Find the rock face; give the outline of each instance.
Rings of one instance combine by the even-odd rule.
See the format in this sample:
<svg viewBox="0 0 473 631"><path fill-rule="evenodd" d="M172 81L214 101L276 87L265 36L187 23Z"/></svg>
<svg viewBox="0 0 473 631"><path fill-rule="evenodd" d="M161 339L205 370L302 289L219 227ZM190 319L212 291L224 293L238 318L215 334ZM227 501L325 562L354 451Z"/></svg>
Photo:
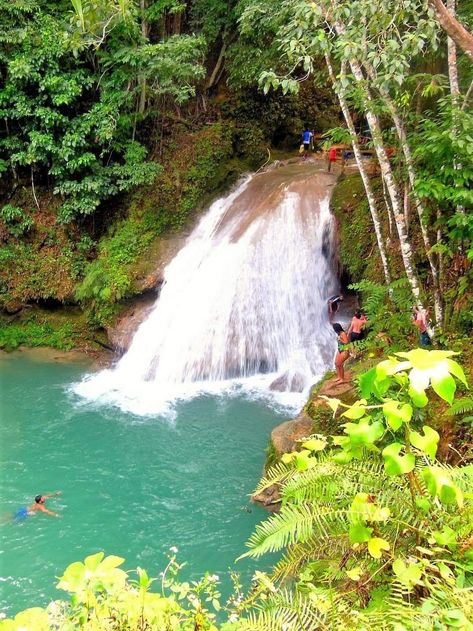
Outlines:
<svg viewBox="0 0 473 631"><path fill-rule="evenodd" d="M271 433L271 442L278 460L285 453L296 451L300 444L300 440L318 431L322 431L304 408L296 418L276 426ZM326 408L326 403L321 399L316 399L321 395L340 399L351 403L356 397L353 385L350 381L338 384L336 375L323 383L320 388L316 387L313 396L312 405L319 406ZM276 484L251 497L253 501L259 503L272 512L278 511L280 506L280 486ZM351 375L346 372L346 378L350 379Z"/></svg>
<svg viewBox="0 0 473 631"><path fill-rule="evenodd" d="M127 301L115 323L107 329L107 335L110 345L117 353L122 354L128 350L134 334L140 325L146 318L153 306L158 296L164 280L164 274L165 268L185 243L189 232L177 236L156 239L135 267L134 291L138 294Z"/></svg>
<svg viewBox="0 0 473 631"><path fill-rule="evenodd" d="M131 300L128 306L126 306L113 326L107 329L107 335L110 345L116 353L122 355L127 351L131 343L133 337L140 324L145 320L156 301L159 291L159 287L156 290L148 292Z"/></svg>

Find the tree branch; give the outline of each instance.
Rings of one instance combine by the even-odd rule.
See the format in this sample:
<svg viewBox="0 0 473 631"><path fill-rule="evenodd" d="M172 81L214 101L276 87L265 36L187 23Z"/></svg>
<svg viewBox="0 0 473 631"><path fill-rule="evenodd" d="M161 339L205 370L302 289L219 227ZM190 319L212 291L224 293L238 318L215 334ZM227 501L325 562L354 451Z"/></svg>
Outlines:
<svg viewBox="0 0 473 631"><path fill-rule="evenodd" d="M455 43L458 47L462 49L465 54L473 61L473 35L449 12L441 0L428 0L430 7L434 9L441 27Z"/></svg>

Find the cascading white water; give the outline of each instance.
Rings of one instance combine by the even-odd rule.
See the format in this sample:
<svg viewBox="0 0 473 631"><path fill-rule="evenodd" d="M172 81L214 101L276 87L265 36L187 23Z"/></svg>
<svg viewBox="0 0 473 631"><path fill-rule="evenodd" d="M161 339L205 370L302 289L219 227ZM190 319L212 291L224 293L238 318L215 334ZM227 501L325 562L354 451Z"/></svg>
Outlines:
<svg viewBox="0 0 473 631"><path fill-rule="evenodd" d="M327 298L337 286L332 260L333 222L329 210L326 176L307 166L291 165L269 172L249 177L232 192L214 203L189 238L186 244L165 270L165 282L151 313L138 329L128 351L113 368L89 377L75 388L85 398L110 402L138 414L163 411L163 403L204 391L222 390L236 383L250 390L304 391L322 375L333 360L335 339L327 317Z"/></svg>

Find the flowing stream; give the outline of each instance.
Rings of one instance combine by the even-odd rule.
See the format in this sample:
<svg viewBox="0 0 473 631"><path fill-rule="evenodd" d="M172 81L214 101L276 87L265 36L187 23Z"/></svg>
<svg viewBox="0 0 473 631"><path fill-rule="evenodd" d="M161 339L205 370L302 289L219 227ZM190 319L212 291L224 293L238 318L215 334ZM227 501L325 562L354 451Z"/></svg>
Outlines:
<svg viewBox="0 0 473 631"><path fill-rule="evenodd" d="M289 164L246 178L229 194L217 200L203 217L185 245L165 270L165 283L151 313L138 329L128 351L115 367L90 376L77 386L76 391L89 400L111 403L136 414L151 414L166 411L174 401L191 397L201 392L244 391L272 397L295 408L302 403L308 388L320 378L333 361L335 339L327 318L326 300L337 287L333 241L333 220L329 210L329 187L334 180L313 165Z"/></svg>

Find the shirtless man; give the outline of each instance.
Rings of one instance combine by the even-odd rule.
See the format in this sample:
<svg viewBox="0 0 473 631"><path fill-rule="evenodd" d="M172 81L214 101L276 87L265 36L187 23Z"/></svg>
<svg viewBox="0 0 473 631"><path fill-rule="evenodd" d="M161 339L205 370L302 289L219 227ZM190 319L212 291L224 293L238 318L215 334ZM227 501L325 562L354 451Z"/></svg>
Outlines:
<svg viewBox="0 0 473 631"><path fill-rule="evenodd" d="M15 519L23 519L27 517L27 516L31 516L38 512L42 512L47 514L51 516L60 517L59 513L54 512L46 508L44 504L49 498L60 495L62 491L58 491L48 494L35 496L35 502L28 507L23 507L18 510L15 514Z"/></svg>
<svg viewBox="0 0 473 631"><path fill-rule="evenodd" d="M348 330L348 337L350 342L358 341L358 340L362 339L363 334L362 330L367 323L368 322L366 316L360 311L362 310L357 310L354 315L351 322L350 326Z"/></svg>

